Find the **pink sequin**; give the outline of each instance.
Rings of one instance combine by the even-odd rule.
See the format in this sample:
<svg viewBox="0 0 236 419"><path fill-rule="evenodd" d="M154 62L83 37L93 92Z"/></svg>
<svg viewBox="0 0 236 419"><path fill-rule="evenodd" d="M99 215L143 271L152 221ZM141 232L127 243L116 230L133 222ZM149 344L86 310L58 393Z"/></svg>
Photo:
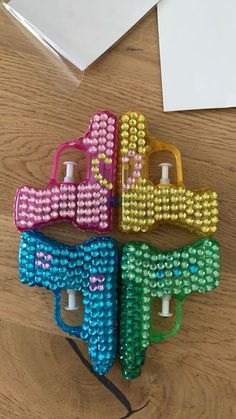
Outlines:
<svg viewBox="0 0 236 419"><path fill-rule="evenodd" d="M106 212L107 208L107 206L103 205L100 206L100 211L102 212Z"/></svg>
<svg viewBox="0 0 236 419"><path fill-rule="evenodd" d="M129 150L128 153L129 158L130 157L134 157L135 156L135 152L133 150Z"/></svg>
<svg viewBox="0 0 236 419"><path fill-rule="evenodd" d="M106 144L107 141L105 137L100 137L99 140L99 144L103 145Z"/></svg>
<svg viewBox="0 0 236 419"><path fill-rule="evenodd" d="M61 202L60 204L60 208L65 209L67 208L67 202Z"/></svg>
<svg viewBox="0 0 236 419"><path fill-rule="evenodd" d="M93 138L91 141L91 145L96 146L98 145L98 141L97 138Z"/></svg>
<svg viewBox="0 0 236 419"><path fill-rule="evenodd" d="M108 215L106 214L102 214L101 213L100 218L102 221L106 221L108 219Z"/></svg>
<svg viewBox="0 0 236 419"><path fill-rule="evenodd" d="M41 266L42 264L43 263L39 260L36 260L35 263L36 266Z"/></svg>
<svg viewBox="0 0 236 419"><path fill-rule="evenodd" d="M58 203L54 203L51 205L52 209L57 210L59 208L59 204Z"/></svg>
<svg viewBox="0 0 236 419"><path fill-rule="evenodd" d="M106 229L108 225L108 223L106 222L100 222L100 225L101 229Z"/></svg>
<svg viewBox="0 0 236 419"><path fill-rule="evenodd" d="M90 285L89 287L90 291L94 292L95 291L97 290L97 286L95 285Z"/></svg>
<svg viewBox="0 0 236 419"><path fill-rule="evenodd" d="M113 133L115 131L115 127L112 125L108 125L107 127L107 131Z"/></svg>
<svg viewBox="0 0 236 419"><path fill-rule="evenodd" d="M100 152L104 152L106 149L105 145L99 145L98 148L99 153Z"/></svg>
<svg viewBox="0 0 236 419"><path fill-rule="evenodd" d="M60 215L63 219L64 218L67 216L67 211L63 210L60 211Z"/></svg>
<svg viewBox="0 0 236 419"><path fill-rule="evenodd" d="M90 144L91 141L90 138L84 138L83 141L84 144L86 145Z"/></svg>
<svg viewBox="0 0 236 419"><path fill-rule="evenodd" d="M108 133L106 136L107 140L112 141L114 139L114 135L112 133Z"/></svg>
<svg viewBox="0 0 236 419"><path fill-rule="evenodd" d="M58 195L53 195L52 197L52 201L56 202L60 201L60 196Z"/></svg>
<svg viewBox="0 0 236 419"><path fill-rule="evenodd" d="M96 208L92 208L92 213L95 215L99 215L100 211L99 208L95 207Z"/></svg>
<svg viewBox="0 0 236 419"><path fill-rule="evenodd" d="M95 224L97 224L99 221L99 217L97 216L93 216L92 218L92 222Z"/></svg>
<svg viewBox="0 0 236 419"><path fill-rule="evenodd" d="M97 147L93 146L91 147L90 147L88 151L92 154L95 154L97 151Z"/></svg>
<svg viewBox="0 0 236 419"><path fill-rule="evenodd" d="M38 252L37 251L36 256L39 258L45 257L43 256L45 255L44 252L40 252L42 251Z"/></svg>
<svg viewBox="0 0 236 419"><path fill-rule="evenodd" d="M101 117L101 121L106 121L108 119L108 115L106 113L102 113L104 114L101 114L100 119Z"/></svg>
<svg viewBox="0 0 236 419"><path fill-rule="evenodd" d="M76 199L76 195L74 194L70 194L69 193L68 198L70 201L74 201Z"/></svg>
<svg viewBox="0 0 236 419"><path fill-rule="evenodd" d="M100 126L98 122L94 122L92 125L92 127L94 130L98 130Z"/></svg>
<svg viewBox="0 0 236 419"><path fill-rule="evenodd" d="M100 129L98 133L100 137L102 137L106 136L107 132L105 129Z"/></svg>
<svg viewBox="0 0 236 419"><path fill-rule="evenodd" d="M91 132L91 135L93 138L97 138L99 134L100 133L96 130L94 130Z"/></svg>
<svg viewBox="0 0 236 419"><path fill-rule="evenodd" d="M106 150L106 154L109 158L110 157L113 155L113 150L109 149Z"/></svg>
<svg viewBox="0 0 236 419"><path fill-rule="evenodd" d="M101 121L100 124L101 129L102 128L106 128L107 126L107 125L106 121Z"/></svg>
<svg viewBox="0 0 236 419"><path fill-rule="evenodd" d="M114 142L108 141L107 143L107 147L112 148L114 147Z"/></svg>
<svg viewBox="0 0 236 419"><path fill-rule="evenodd" d="M107 124L114 125L115 123L115 119L111 117L109 117L107 121L109 123Z"/></svg>
<svg viewBox="0 0 236 419"><path fill-rule="evenodd" d="M27 204L20 204L19 207L21 209L27 209ZM34 208L34 207L33 206L33 208Z"/></svg>

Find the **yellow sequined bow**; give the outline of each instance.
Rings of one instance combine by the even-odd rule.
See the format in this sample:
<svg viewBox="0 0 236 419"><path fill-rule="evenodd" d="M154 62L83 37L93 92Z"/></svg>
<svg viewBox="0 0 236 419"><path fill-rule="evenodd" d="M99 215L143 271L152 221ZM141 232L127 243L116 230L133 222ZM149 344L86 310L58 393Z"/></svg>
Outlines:
<svg viewBox="0 0 236 419"><path fill-rule="evenodd" d="M129 111L121 116L119 122L119 191L121 198L120 227L123 232L145 232L154 229L161 223L170 223L184 227L202 235L211 235L216 231L218 221L217 194L209 188L197 190L192 190L186 187L183 182L181 155L179 151L174 145L158 140L148 132L146 123L145 116L138 112ZM155 185L149 178L148 169L148 161L151 154L162 150L167 150L173 154L176 162L177 182L173 185L167 178L167 182L160 183Z"/></svg>

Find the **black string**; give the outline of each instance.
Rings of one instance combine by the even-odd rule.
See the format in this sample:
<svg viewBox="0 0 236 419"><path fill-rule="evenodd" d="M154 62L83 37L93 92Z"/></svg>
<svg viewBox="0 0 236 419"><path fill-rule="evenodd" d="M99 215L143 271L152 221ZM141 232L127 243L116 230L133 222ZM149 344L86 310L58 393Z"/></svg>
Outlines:
<svg viewBox="0 0 236 419"><path fill-rule="evenodd" d="M133 410L129 401L119 388L107 378L105 376L101 376L96 373L93 369L93 367L87 359L85 358L74 340L70 338L66 338L67 341L73 350L79 357L82 362L85 366L107 389L126 407L127 411L127 415L126 415L119 419L124 419L141 410L147 406L148 402L143 406L137 410Z"/></svg>
<svg viewBox="0 0 236 419"><path fill-rule="evenodd" d="M148 405L149 401L148 401L140 408L135 410L131 410L131 411L127 413L128 414L120 418L121 419L125 419L129 417L134 413L141 411L143 409Z"/></svg>

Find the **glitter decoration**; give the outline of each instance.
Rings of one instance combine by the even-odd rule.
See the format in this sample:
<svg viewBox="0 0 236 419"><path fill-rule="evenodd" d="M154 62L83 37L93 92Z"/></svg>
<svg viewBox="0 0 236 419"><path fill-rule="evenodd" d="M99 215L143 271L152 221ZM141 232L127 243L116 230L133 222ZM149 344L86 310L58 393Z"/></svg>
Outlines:
<svg viewBox="0 0 236 419"><path fill-rule="evenodd" d="M51 178L49 184L45 187L38 189L28 186L23 186L17 190L15 201L14 214L15 223L18 230L23 231L29 230L36 227L64 220L73 222L75 226L82 230L102 232L110 231L112 227L112 203L115 171L117 124L116 117L110 112L106 111L102 111L97 113L91 118L89 130L81 137L72 141L67 142L59 146L55 153ZM86 155L87 163L86 177L78 184L71 182L66 182L58 183L57 178L57 174L59 158L62 152L68 149L75 149L83 151Z"/></svg>
<svg viewBox="0 0 236 419"><path fill-rule="evenodd" d="M209 236L216 232L218 220L217 194L209 188L193 191L185 186L183 182L181 156L179 150L173 145L159 140L155 138L148 132L146 122L145 116L138 112L127 112L120 117L119 124L119 171L118 175L119 183L119 191L121 198L120 227L123 232L146 232L155 229L160 223L169 223L185 227L204 236ZM159 184L155 185L149 180L148 171L148 163L151 153L167 150L174 155L176 162L177 180L177 184Z"/></svg>
<svg viewBox="0 0 236 419"><path fill-rule="evenodd" d="M181 305L184 298L192 292L204 293L213 289L219 284L220 272L220 249L217 241L211 238L203 238L188 246L169 251L162 251L145 242L130 242L123 246L121 264L121 274L122 278L121 287L120 322L120 346L119 350L121 366L123 375L126 379L133 379L140 375L142 366L145 360L146 348L152 343L156 343L173 335L178 331L181 323ZM155 297L167 296L175 296L177 305L176 316L176 324L172 330L166 334L152 330L152 302Z"/></svg>
<svg viewBox="0 0 236 419"><path fill-rule="evenodd" d="M101 375L106 374L112 366L115 357L117 345L116 327L117 313L116 281L117 277L117 244L112 238L106 237L92 238L77 246L68 246L57 242L46 237L40 232L32 231L22 233L19 249L19 278L22 283L32 286L44 287L49 290L53 291L55 300L55 320L58 326L69 335L77 337L87 342L89 355L92 361L94 370ZM84 319L82 324L78 326L67 325L61 318L61 290L71 289L83 293Z"/></svg>

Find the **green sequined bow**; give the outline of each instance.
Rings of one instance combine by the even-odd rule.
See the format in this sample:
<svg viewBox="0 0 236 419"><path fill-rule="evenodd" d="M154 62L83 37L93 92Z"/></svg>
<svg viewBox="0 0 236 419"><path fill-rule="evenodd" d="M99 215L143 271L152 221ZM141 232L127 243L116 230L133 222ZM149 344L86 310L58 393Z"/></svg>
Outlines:
<svg viewBox="0 0 236 419"><path fill-rule="evenodd" d="M202 293L213 289L219 284L220 272L220 251L218 242L211 238L204 238L188 246L169 251L162 251L145 242L130 242L123 246L121 266L122 272L121 297L120 340L120 356L122 371L125 378L131 379L137 377L141 371L141 367L144 362L146 349L149 344L158 342L173 335L179 330L181 322L181 306L184 298L192 292L198 292ZM154 332L151 324L152 314L151 310L153 298L166 296L165 295L175 296L177 305L175 326L168 333Z"/></svg>

